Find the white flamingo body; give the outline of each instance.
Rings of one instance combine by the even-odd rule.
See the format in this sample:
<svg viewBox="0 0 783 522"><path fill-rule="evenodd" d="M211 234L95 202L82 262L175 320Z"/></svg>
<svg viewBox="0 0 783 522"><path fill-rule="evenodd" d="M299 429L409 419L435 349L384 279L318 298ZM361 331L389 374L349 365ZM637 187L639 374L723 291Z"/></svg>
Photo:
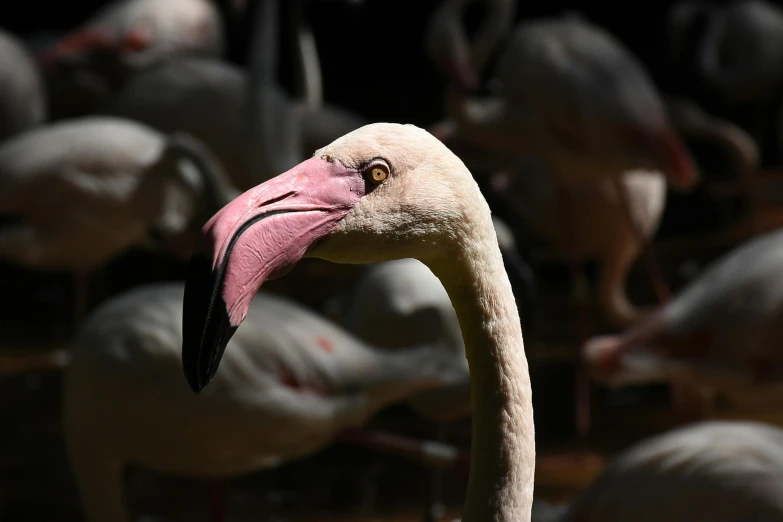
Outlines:
<svg viewBox="0 0 783 522"><path fill-rule="evenodd" d="M641 312L628 301L625 292L626 275L639 255L644 243L654 236L665 208L667 190L665 176L659 172L640 169L629 171L619 176L563 185L532 161L530 167L503 180L507 185L496 190L533 231L546 239L557 253L571 260L595 260L601 264L598 295L604 313L616 327L629 326L641 318ZM667 105L673 124L683 136L713 144L726 155L739 178L743 181L758 165L758 151L753 140L739 128L705 113L687 100L669 99Z"/></svg>
<svg viewBox="0 0 783 522"><path fill-rule="evenodd" d="M598 285L598 297L603 311L614 324L625 326L638 320L640 312L629 301L625 292L627 275L640 253L644 241L655 234L665 207L666 195L666 180L660 172L639 170L624 174L616 181L610 178L560 187L550 175L540 170L530 169L513 177L506 197L514 202L514 207L532 231L547 240L555 251L569 260L597 261L601 268ZM628 209L635 229L628 222Z"/></svg>
<svg viewBox="0 0 783 522"><path fill-rule="evenodd" d="M33 59L20 42L7 32L0 30L0 141L40 123L46 118L46 102L43 82L36 64Z"/></svg>
<svg viewBox="0 0 783 522"><path fill-rule="evenodd" d="M212 194L225 187L203 182L207 174L187 158L168 157L169 143L164 135L136 122L114 118L92 117L53 124L28 131L4 143L0 149L0 213L12 220L0 230L0 254L3 258L37 268L75 270L94 268L131 246L144 244L152 231L175 234L186 231L195 215L205 210L194 195L206 190L204 199L216 199L206 212L211 212L227 194Z"/></svg>
<svg viewBox="0 0 783 522"><path fill-rule="evenodd" d="M419 345L438 346L443 350L455 354L455 358L463 361L464 372L461 379L455 379L451 385L423 392L411 398L409 402L416 412L428 419L442 422L456 419L470 413L470 387L468 369L458 319L448 295L440 282L424 264L413 258L383 263L370 267L363 273L350 296L344 322L347 328L363 340L373 346L397 350Z"/></svg>
<svg viewBox="0 0 783 522"><path fill-rule="evenodd" d="M642 365L662 366L663 371L671 373L672 378L684 377L682 392L699 389L698 407L710 414L714 405L708 401L720 394L726 404L747 412L779 404L783 395L780 380L783 368L783 353L780 349L783 333L780 323L783 316L783 287L780 270L783 263L783 231L778 230L753 239L716 261L672 300L634 327L620 334L593 338L586 345L587 356L596 364L623 360L622 354L640 349L658 349L674 358L642 360ZM686 396L675 395L676 406L682 406ZM623 361L631 366L636 364L633 357Z"/></svg>
<svg viewBox="0 0 783 522"><path fill-rule="evenodd" d="M771 521L783 518L783 430L772 426L749 422L707 422L688 426L639 442L613 459L593 484L571 504L565 516L558 518L559 522L617 522L631 520L643 522L700 520L706 522Z"/></svg>
<svg viewBox="0 0 783 522"><path fill-rule="evenodd" d="M143 287L109 301L93 314L80 331L64 383L64 425L69 451L90 521L101 522L126 520L122 500L121 471L128 463L183 476L223 478L273 466L314 453L333 441L342 430L360 426L382 407L424 389L448 383L450 379L465 373L453 354L437 348L421 347L396 352L374 350L345 331L288 300L263 293L256 296L250 310L246 329L233 338L225 369L210 391L200 397L193 395L182 377L180 359L183 287L181 283Z"/></svg>
<svg viewBox="0 0 783 522"><path fill-rule="evenodd" d="M641 167L656 168L659 164L645 162L643 144L636 150L617 149L617 145L623 141L622 130L631 130L646 118L650 120L648 127L654 127L663 112L661 101L645 71L620 43L596 26L576 17L523 23L516 27L500 59L497 74L504 87L505 116L511 129L523 130L527 146L544 156L557 175L583 178L588 175L593 178ZM542 124L546 130L535 132L531 126Z"/></svg>
<svg viewBox="0 0 783 522"><path fill-rule="evenodd" d="M149 66L172 54L191 53L219 56L223 53L223 34L220 16L214 4L207 0L167 0L163 2L156 0L119 0L106 6L74 33L85 32L101 35L116 46L116 59L131 69L137 69ZM138 36L143 40L138 48L124 47L123 40L138 30ZM77 45L71 48L65 47L65 53L74 52L79 53L82 49Z"/></svg>

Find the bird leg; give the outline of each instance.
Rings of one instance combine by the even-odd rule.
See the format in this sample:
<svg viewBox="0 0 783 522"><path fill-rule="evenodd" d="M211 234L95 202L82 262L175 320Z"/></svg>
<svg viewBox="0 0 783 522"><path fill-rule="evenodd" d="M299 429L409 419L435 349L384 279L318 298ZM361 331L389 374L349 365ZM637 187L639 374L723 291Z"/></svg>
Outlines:
<svg viewBox="0 0 783 522"><path fill-rule="evenodd" d="M431 482L430 501L424 516L424 522L440 522L445 514L446 509L443 501L444 479L444 469L437 467L432 470L431 477ZM444 424L438 424L436 439L440 444L445 444L447 440L448 426Z"/></svg>
<svg viewBox="0 0 783 522"><path fill-rule="evenodd" d="M381 451L397 454L420 461L429 466L438 467L455 467L459 470L467 471L467 464L470 460L470 452L459 449L450 445L432 441L423 441L389 433L379 432L372 432L359 429L349 429L344 431L336 438L343 442L371 448Z"/></svg>
<svg viewBox="0 0 783 522"><path fill-rule="evenodd" d="M588 282L584 270L584 264L577 262L572 262L572 271L574 282L575 317L577 325L578 346L583 346L590 337L590 314ZM589 374L581 357L574 377L575 403L575 424L578 437L585 437L589 435L591 423L590 386Z"/></svg>
<svg viewBox="0 0 783 522"><path fill-rule="evenodd" d="M584 269L584 264L575 258L571 262L571 268L573 284L572 294L575 305L573 309L577 326L577 338L578 346L583 346L590 337L590 319L589 286ZM577 434L581 439L589 434L591 417L590 406L590 384L589 373L583 358L580 357L574 374L575 426ZM568 188L560 187L558 201L561 226L569 231L575 230L577 217L573 211L572 194Z"/></svg>
<svg viewBox="0 0 783 522"><path fill-rule="evenodd" d="M620 181L618 177L613 177L614 184L620 198L626 217L627 223L642 249L642 255L645 261L648 273L654 289L660 303L664 304L671 299L671 292L651 243L644 236L638 225L633 218L629 200L625 186Z"/></svg>

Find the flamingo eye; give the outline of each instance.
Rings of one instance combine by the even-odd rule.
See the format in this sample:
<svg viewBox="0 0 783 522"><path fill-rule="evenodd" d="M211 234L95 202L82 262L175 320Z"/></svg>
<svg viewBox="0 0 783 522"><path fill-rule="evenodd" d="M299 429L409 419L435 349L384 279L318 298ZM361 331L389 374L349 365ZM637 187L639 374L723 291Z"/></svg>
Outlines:
<svg viewBox="0 0 783 522"><path fill-rule="evenodd" d="M364 171L364 177L371 183L378 185L386 181L389 175L390 171L388 164L384 161L380 160L373 160Z"/></svg>

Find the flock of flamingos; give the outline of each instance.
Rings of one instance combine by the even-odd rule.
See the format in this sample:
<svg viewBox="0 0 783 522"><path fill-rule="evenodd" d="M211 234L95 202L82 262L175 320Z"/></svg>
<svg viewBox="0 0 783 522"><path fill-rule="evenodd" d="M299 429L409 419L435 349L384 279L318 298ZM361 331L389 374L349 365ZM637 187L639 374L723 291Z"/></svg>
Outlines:
<svg viewBox="0 0 783 522"><path fill-rule="evenodd" d="M577 13L516 23L516 0L441 0L430 18L423 46L445 83L444 118L427 129L393 123L373 123L323 101L321 71L313 33L300 0L284 12L278 0L230 3L239 16L253 17L248 68L223 61L226 32L220 12L209 0L114 0L78 28L35 50L3 31L0 39L0 260L34 269L73 272L81 325L63 365L63 435L88 522L128 522L122 472L129 464L176 475L220 479L276 466L316 453L336 441L373 442L362 428L380 409L406 402L422 417L441 426L472 414L469 480L461 517L464 522L783 521L783 429L759 422L706 419L727 401L740 411L783 406L783 231L766 229L717 260L658 308L644 309L628 298L627 281L634 263L655 259L648 245L665 211L668 187L685 191L710 180L688 143L707 143L736 178L752 211L766 192L756 176L762 162L782 155L770 133L783 87L783 11L763 1L683 2L669 11L670 53L691 52L691 72L743 125L712 115L688 99L663 96L642 64L613 36ZM534 273L522 255L531 236L564 260L596 262L595 307L614 333L584 340L582 355L593 378L661 374L679 383L672 403L696 421L640 442L614 458L589 488L559 509L534 509L536 454L533 408L546 408L546 396L533 395L523 336L536 301ZM93 274L126 250L142 247L190 259L184 281L144 285L88 308L85 297ZM278 79L282 13L296 17L298 92L287 93ZM318 311L297 301L300 288L338 277L351 283ZM429 460L454 463L465 455L434 441L415 449ZM483 3L482 21L474 35L464 27L465 8ZM309 273L293 267L306 257L333 262ZM277 280L274 294L260 287L268 280Z"/></svg>

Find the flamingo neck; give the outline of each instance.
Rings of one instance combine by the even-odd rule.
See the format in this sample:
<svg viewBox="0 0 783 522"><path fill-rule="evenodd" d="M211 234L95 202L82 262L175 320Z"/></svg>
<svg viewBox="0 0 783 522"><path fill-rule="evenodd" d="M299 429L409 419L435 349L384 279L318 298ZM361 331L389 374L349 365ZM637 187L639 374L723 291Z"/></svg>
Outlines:
<svg viewBox="0 0 783 522"><path fill-rule="evenodd" d="M472 64L476 72L480 74L488 62L490 57L512 26L515 14L515 2L507 0L484 0L487 5L487 13L484 22L472 44Z"/></svg>
<svg viewBox="0 0 783 522"><path fill-rule="evenodd" d="M477 227L471 233L459 235L468 238L462 246L460 256L451 256L448 261L430 266L431 270L441 279L457 312L464 341L471 375L473 418L471 470L462 522L488 521L529 522L532 508L535 450L532 393L519 316L509 280L505 270L488 209L480 224L466 225Z"/></svg>
<svg viewBox="0 0 783 522"><path fill-rule="evenodd" d="M298 62L297 81L297 96L301 97L306 108L310 110L318 110L323 104L323 85L320 62L314 35L304 10L301 0L297 0L294 4L294 16L292 16L293 30L295 37L295 58Z"/></svg>

